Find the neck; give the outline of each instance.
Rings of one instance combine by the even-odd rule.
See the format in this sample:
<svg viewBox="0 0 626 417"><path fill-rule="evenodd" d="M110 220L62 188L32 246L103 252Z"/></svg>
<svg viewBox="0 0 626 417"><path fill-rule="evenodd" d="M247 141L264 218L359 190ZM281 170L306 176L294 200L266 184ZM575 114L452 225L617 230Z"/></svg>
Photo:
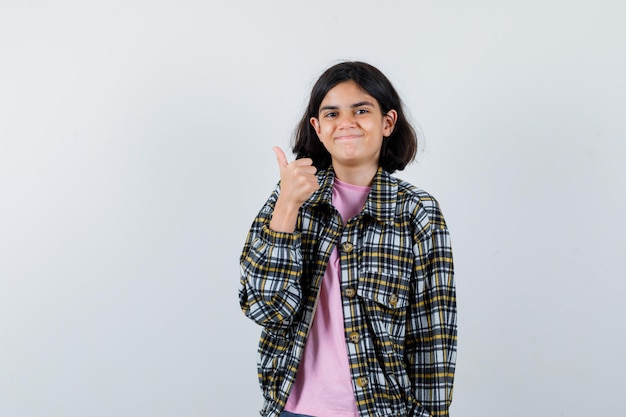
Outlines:
<svg viewBox="0 0 626 417"><path fill-rule="evenodd" d="M356 167L337 166L333 165L333 170L334 168L336 178L346 183L354 185L367 187L370 186L378 169L378 166Z"/></svg>

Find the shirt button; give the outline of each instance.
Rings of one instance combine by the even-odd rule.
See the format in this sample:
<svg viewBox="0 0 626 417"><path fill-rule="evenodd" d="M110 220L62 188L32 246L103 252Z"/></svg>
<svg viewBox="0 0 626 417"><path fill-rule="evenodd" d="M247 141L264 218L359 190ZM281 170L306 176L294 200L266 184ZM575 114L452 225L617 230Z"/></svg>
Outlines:
<svg viewBox="0 0 626 417"><path fill-rule="evenodd" d="M395 294L391 294L388 300L391 305L395 307L397 305L398 301L398 296Z"/></svg>
<svg viewBox="0 0 626 417"><path fill-rule="evenodd" d="M350 242L346 242L342 243L341 247L344 252L349 253L353 250L353 244Z"/></svg>
<svg viewBox="0 0 626 417"><path fill-rule="evenodd" d="M359 387L364 387L368 385L368 381L369 382L367 377L359 377L356 382Z"/></svg>
<svg viewBox="0 0 626 417"><path fill-rule="evenodd" d="M355 331L356 332L351 332L348 337L351 342L355 344L359 342L360 338L360 334L359 333Z"/></svg>
<svg viewBox="0 0 626 417"><path fill-rule="evenodd" d="M344 289L344 295L349 298L354 298L356 295L356 289L353 287L349 286Z"/></svg>

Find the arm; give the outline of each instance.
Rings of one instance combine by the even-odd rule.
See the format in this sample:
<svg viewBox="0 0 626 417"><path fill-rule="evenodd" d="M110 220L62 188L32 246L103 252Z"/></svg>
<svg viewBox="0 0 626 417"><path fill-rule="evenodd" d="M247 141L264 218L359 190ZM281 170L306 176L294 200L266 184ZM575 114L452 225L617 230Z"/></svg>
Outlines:
<svg viewBox="0 0 626 417"><path fill-rule="evenodd" d="M300 279L302 268L302 258L300 248L300 235L296 233L289 233L273 231L269 226L276 201L278 197L278 186L255 219L249 232L240 259L240 278L239 295L240 305L245 315L260 325L278 328L289 326L300 307L302 299L302 290L300 284Z"/></svg>
<svg viewBox="0 0 626 417"><path fill-rule="evenodd" d="M451 401L456 359L457 327L456 300L452 254L449 233L442 215L435 201L426 201L421 214L416 217L414 243L414 274L411 293L412 295L407 326L407 343L406 350L408 370L417 404L414 415L421 416L427 410L430 416L448 416Z"/></svg>
<svg viewBox="0 0 626 417"><path fill-rule="evenodd" d="M300 207L319 187L315 169L311 159L304 158L289 163L283 151L279 147L274 147L281 176L280 186L276 188L274 192L254 221L246 241L240 260L241 277L239 295L241 308L246 315L259 324L271 328L287 327L291 324L302 303L302 289L300 283L302 271L302 258L300 234L295 230Z"/></svg>

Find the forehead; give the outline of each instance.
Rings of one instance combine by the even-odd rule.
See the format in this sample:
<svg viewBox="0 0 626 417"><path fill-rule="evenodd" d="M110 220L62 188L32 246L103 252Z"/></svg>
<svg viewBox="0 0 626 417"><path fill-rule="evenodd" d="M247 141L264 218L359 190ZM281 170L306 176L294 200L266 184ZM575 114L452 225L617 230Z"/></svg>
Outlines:
<svg viewBox="0 0 626 417"><path fill-rule="evenodd" d="M368 93L359 85L355 82L350 80L342 82L336 85L327 92L321 103L321 106L330 105L337 105L344 104L351 105L355 103L366 102L370 102L377 107L378 103L377 100Z"/></svg>

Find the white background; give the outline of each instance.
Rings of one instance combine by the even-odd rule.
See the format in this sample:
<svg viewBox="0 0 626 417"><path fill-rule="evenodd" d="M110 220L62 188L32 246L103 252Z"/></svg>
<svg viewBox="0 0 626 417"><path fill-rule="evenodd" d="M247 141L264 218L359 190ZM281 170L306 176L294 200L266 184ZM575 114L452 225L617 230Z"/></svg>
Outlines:
<svg viewBox="0 0 626 417"><path fill-rule="evenodd" d="M262 403L256 379L256 347L260 329L241 314L237 298L239 253L252 219L279 178L271 146L287 147L314 80L329 66L345 59L364 60L378 67L392 80L424 134L417 162L396 175L437 196L450 227L455 251L459 315L459 352L452 416L461 417L621 415L626 370L624 324L626 231L625 220L626 58L624 8L621 1L326 1L33 1L1 0L0 15L0 417L193 416L254 416Z"/></svg>

